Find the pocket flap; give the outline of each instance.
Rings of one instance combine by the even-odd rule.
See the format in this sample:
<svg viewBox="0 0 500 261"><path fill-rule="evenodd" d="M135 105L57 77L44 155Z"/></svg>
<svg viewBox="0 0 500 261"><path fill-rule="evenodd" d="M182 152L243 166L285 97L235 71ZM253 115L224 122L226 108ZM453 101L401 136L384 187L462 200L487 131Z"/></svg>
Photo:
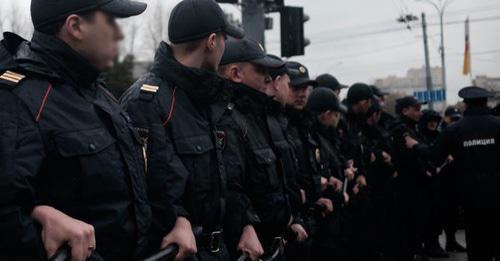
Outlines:
<svg viewBox="0 0 500 261"><path fill-rule="evenodd" d="M202 154L207 152L213 149L214 145L211 138L207 135L200 136L180 138L174 139L174 143L178 154Z"/></svg>
<svg viewBox="0 0 500 261"><path fill-rule="evenodd" d="M55 136L55 140L56 146L60 154L64 157L69 157L81 155L88 155L97 153L103 150L115 142L115 138L110 135L107 129L103 128L98 128L98 129L74 131L62 133Z"/></svg>

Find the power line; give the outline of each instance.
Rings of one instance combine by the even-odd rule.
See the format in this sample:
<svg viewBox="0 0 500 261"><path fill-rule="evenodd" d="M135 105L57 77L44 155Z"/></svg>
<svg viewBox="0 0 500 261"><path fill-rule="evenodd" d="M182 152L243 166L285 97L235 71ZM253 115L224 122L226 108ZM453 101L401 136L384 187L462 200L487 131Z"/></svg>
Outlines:
<svg viewBox="0 0 500 261"><path fill-rule="evenodd" d="M359 57L368 55L377 54L382 52L394 50L396 48L405 47L411 45L413 45L417 43L417 41L409 41L395 45L387 46L370 50L359 53L354 53L346 55L340 56L334 57L336 56L329 56L325 57L325 56L318 58L306 58L303 60L306 60L310 62L313 61L319 61L331 59L336 60L340 60Z"/></svg>
<svg viewBox="0 0 500 261"><path fill-rule="evenodd" d="M368 36L384 34L403 31L407 30L406 27L395 27L391 28L383 29L368 32L349 34L333 39L326 40L322 41L314 41L310 44L312 45L327 44L333 42L345 40L349 40ZM500 20L500 16L494 16L490 17L473 19L470 19L470 23L473 23L489 21ZM456 20L454 21L445 22L444 25L451 25L462 24L465 22L462 20ZM439 26L439 23L429 23L428 26ZM422 26L416 23L415 27L420 27Z"/></svg>

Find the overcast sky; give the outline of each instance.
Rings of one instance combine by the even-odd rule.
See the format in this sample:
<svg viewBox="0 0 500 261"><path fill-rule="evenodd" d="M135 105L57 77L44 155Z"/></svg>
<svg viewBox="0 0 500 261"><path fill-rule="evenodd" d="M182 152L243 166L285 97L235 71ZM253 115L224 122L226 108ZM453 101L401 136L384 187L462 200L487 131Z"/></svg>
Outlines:
<svg viewBox="0 0 500 261"><path fill-rule="evenodd" d="M311 44L307 47L305 56L292 58L308 66L312 74L316 75L327 72L333 74L343 83L350 84L357 82L371 82L375 79L391 75L404 76L409 68L424 66L422 31L421 26L416 26L411 31L396 22L396 18L405 13L412 13L420 17L422 10L427 13L429 25L431 66L440 66L438 47L440 40L438 24L437 13L431 5L411 0L285 0L286 5L303 6L305 11L310 17L310 21L305 24L305 36L311 40ZM453 0L446 11L445 22L464 21L468 15L472 20L488 18L497 18L493 20L480 22L471 22L472 75L487 75L491 77L500 77L500 0ZM449 103L457 101L457 91L462 87L470 84L469 76L462 76L464 44L464 23L445 25L445 46L447 54L448 92ZM280 54L279 16L273 13L275 30L266 32L266 47L270 53ZM140 18L142 22L153 16L157 1L162 1L166 14L179 0L146 0L150 5L149 10ZM240 17L239 6L224 4L223 9ZM22 0L24 12L28 12L29 0ZM151 52L141 52L141 59L147 59ZM141 22L141 31L145 31L149 23ZM377 32L392 31L389 33L377 33ZM7 0L12 3L17 0Z"/></svg>

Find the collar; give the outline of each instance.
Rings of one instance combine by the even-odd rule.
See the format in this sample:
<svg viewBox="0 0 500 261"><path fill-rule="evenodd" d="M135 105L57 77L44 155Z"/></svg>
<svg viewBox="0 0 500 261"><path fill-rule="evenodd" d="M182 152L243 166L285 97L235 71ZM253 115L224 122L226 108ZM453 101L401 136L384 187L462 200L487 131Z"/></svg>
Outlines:
<svg viewBox="0 0 500 261"><path fill-rule="evenodd" d="M233 101L238 107L240 111L245 113L253 111L260 113L264 113L268 108L269 104L272 104L273 100L273 97L268 96L264 93L254 89L244 84L240 83L231 83L230 88L232 93Z"/></svg>
<svg viewBox="0 0 500 261"><path fill-rule="evenodd" d="M54 72L64 81L70 81L74 86L83 87L90 87L98 79L100 72L93 66L80 54L59 38L36 31L35 30L31 43L31 48L47 65Z"/></svg>
<svg viewBox="0 0 500 261"><path fill-rule="evenodd" d="M472 116L487 115L491 114L491 112L488 107L468 107L464 112L464 116Z"/></svg>
<svg viewBox="0 0 500 261"><path fill-rule="evenodd" d="M192 101L198 105L205 106L209 105L223 98L226 85L226 81L214 72L205 69L197 68L193 68L185 66L176 60L173 54L171 47L166 43L162 42L156 52L152 70L152 72L156 74L161 78L185 91Z"/></svg>

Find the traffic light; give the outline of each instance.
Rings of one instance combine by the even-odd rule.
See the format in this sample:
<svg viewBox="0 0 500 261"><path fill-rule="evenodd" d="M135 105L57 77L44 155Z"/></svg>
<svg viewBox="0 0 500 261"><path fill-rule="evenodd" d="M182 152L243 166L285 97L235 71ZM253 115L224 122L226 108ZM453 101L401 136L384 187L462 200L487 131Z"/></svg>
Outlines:
<svg viewBox="0 0 500 261"><path fill-rule="evenodd" d="M288 57L305 54L305 47L310 44L310 41L304 37L304 23L309 20L309 16L305 15L302 7L298 7L284 6L281 10L281 57Z"/></svg>

